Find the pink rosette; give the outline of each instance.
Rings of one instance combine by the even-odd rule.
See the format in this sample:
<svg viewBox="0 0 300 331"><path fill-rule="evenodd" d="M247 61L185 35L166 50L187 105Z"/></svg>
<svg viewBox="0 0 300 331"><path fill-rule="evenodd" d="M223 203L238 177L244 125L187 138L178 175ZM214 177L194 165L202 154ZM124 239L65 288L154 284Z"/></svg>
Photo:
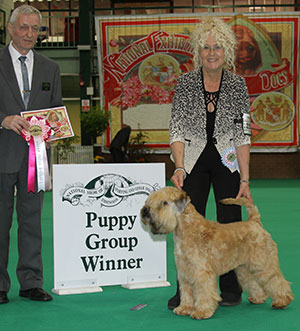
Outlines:
<svg viewBox="0 0 300 331"><path fill-rule="evenodd" d="M47 141L50 136L51 132L51 128L48 123L46 119L41 117L33 116L26 119L29 123L30 126L28 131L23 129L21 133L22 138L28 143L29 147L28 177L28 192L35 192L35 167L37 167L37 171L38 191L44 191L50 188L50 181L48 163L46 151L45 141Z"/></svg>

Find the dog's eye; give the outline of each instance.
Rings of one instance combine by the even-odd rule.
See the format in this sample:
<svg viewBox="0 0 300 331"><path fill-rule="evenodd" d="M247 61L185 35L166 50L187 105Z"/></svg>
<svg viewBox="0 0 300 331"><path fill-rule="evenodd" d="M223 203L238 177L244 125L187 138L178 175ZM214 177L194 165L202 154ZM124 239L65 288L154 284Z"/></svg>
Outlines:
<svg viewBox="0 0 300 331"><path fill-rule="evenodd" d="M168 202L167 201L163 201L162 204L164 206L168 205Z"/></svg>

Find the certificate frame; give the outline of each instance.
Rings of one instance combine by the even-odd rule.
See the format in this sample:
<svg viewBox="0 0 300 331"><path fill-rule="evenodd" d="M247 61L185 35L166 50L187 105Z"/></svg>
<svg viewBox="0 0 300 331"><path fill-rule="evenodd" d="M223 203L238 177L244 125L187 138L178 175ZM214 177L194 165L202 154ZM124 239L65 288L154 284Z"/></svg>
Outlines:
<svg viewBox="0 0 300 331"><path fill-rule="evenodd" d="M69 138L75 136L68 116L67 110L65 106L60 107L50 108L37 110L27 111L21 112L21 116L27 119L31 118L33 116L39 117L47 120L48 123L52 130L49 138L47 141L49 142L65 138Z"/></svg>

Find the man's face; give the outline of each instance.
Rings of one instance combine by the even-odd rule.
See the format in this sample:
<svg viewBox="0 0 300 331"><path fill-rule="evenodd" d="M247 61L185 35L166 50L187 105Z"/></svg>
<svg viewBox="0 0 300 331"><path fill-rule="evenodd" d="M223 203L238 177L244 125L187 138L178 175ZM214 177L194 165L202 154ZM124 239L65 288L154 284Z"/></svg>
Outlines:
<svg viewBox="0 0 300 331"><path fill-rule="evenodd" d="M13 42L13 46L23 55L26 55L29 51L29 50L33 48L36 42L37 38L39 34L40 24L40 20L38 15L33 13L34 14L19 14L18 18L14 24L8 24L8 30L11 36Z"/></svg>

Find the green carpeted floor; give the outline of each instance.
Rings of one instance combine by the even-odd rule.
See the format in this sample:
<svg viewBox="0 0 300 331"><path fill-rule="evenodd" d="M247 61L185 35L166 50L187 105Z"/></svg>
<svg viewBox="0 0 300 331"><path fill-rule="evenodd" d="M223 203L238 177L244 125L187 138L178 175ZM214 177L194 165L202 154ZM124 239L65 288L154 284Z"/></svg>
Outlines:
<svg viewBox="0 0 300 331"><path fill-rule="evenodd" d="M299 243L300 229L300 180L253 180L251 184L253 198L259 208L264 226L272 235L273 239L277 242L282 270L285 276L292 284L295 300L286 310L271 310L269 300L263 305L250 305L244 296L241 305L234 307L220 307L211 319L202 321L193 320L189 317L176 316L166 308L168 298L174 294L176 283L176 274L173 256L173 244L171 235L167 237L168 247L168 279L171 283L172 287L136 290L127 290L120 286L104 287L102 293L61 296L54 295L54 301L45 303L32 302L18 296L19 289L15 271L17 260L16 233L16 220L11 232L11 249L9 269L12 280L12 287L9 293L10 304L0 305L0 330L78 330L82 331L89 330L184 330L228 330L232 331L239 330L271 331L300 330L300 299L300 269L299 265L300 247ZM51 291L53 284L52 205L52 192L46 193L43 215L43 255L44 263L45 289ZM214 220L214 202L210 195L207 217ZM129 311L130 308L141 303L148 305L139 311Z"/></svg>

